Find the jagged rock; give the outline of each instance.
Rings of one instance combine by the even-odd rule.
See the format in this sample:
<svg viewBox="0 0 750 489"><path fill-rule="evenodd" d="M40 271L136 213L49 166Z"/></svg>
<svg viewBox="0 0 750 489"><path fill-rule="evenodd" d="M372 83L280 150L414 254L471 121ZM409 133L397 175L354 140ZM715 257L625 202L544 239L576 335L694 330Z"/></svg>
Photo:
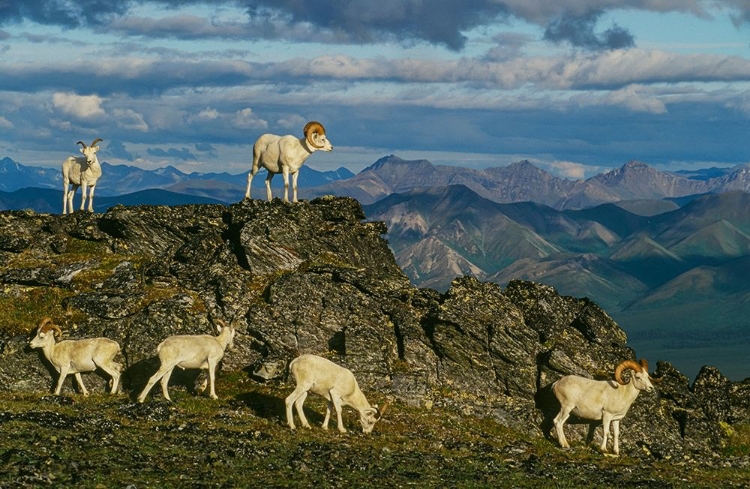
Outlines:
<svg viewBox="0 0 750 489"><path fill-rule="evenodd" d="M68 338L107 336L121 343L125 367L122 387L135 396L157 367L155 348L165 337L177 334L214 334L214 319L234 322L238 329L235 347L224 356L223 370L248 372L258 382L284 382L287 362L300 353L321 353L353 371L373 403L390 396L414 406L446 405L464 413L492 416L507 425L538 435L547 434L549 414L556 411L548 386L565 373L611 379L616 365L624 359L636 359L625 334L605 312L590 300L560 296L551 286L514 280L505 289L470 278L457 278L445 293L412 287L382 237L386 230L381 222L366 222L360 204L351 198L322 198L297 204L248 200L229 206L216 205L115 207L103 214L79 213L63 216L18 212L0 212L0 299L11 306L26 294L43 298L19 325L0 317L0 390L50 391L52 374L37 353L25 349L26 337L17 331L31 332L42 317L58 310L56 320ZM750 392L746 383L730 383L716 369L704 369L691 388L687 379L666 362L657 362L657 394L641 394L622 423L621 447L630 456L665 458L707 453L722 441L722 422L747 421ZM175 372L174 381L191 389L195 373ZM93 389L105 390L106 379L88 375L84 381ZM573 428L571 439L585 438L585 426Z"/></svg>

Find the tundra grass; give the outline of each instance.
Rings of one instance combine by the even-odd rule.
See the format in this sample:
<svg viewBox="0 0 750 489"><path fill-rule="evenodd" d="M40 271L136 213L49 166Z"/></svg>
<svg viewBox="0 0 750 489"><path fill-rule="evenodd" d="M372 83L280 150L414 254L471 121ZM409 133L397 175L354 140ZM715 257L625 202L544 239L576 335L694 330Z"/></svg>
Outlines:
<svg viewBox="0 0 750 489"><path fill-rule="evenodd" d="M90 397L0 393L0 487L253 487L490 487L551 488L582 487L747 487L750 476L747 468L717 465L710 469L688 461L650 461L627 457L609 458L583 446L564 451L545 438L518 433L488 419L475 418L439 408L426 410L395 403L370 436L362 434L353 411L345 407L344 420L349 431L343 435L335 429L335 419L327 432L320 428L326 405L319 399L310 396L305 406L313 429L292 431L285 425L284 399L292 387L284 384L258 384L241 373L221 376L217 386L219 401L195 395L177 387L171 392L174 403L165 402L157 392L143 404L134 403L129 394L93 393ZM746 426L734 430L723 456L747 456L750 432Z"/></svg>

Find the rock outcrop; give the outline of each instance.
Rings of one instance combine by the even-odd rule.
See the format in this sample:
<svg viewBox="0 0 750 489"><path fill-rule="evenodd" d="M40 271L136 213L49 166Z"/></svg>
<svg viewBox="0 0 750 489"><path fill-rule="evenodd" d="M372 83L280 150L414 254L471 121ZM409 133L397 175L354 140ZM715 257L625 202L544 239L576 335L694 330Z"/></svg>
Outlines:
<svg viewBox="0 0 750 489"><path fill-rule="evenodd" d="M153 350L160 341L172 334L212 333L215 317L234 322L239 327L234 349L225 355L223 371L246 371L257 382L284 381L287 361L303 352L323 354L355 372L362 387L374 401L388 397L426 409L441 404L468 414L491 416L512 427L545 436L556 407L548 386L562 375L572 373L600 379L609 378L618 362L635 356L622 329L591 300L560 296L551 286L514 280L505 289L467 277L456 279L446 293L412 287L382 237L386 230L381 222L367 222L358 201L347 198L322 198L293 205L255 200L231 205L114 207L104 214L80 213L62 216L20 211L0 212L0 304L5 313L0 320L0 391L49 391L51 374L37 354L25 348L28 335L43 316L51 315L69 337L107 336L121 343L125 366L123 388L135 396L156 367ZM621 448L632 456L687 457L709 453L722 443L726 423L748 422L750 391L745 383L731 383L715 369L706 366L692 384L668 362L651 359L660 380L656 395L640 395L622 425ZM571 439L585 436L585 426L579 426Z"/></svg>

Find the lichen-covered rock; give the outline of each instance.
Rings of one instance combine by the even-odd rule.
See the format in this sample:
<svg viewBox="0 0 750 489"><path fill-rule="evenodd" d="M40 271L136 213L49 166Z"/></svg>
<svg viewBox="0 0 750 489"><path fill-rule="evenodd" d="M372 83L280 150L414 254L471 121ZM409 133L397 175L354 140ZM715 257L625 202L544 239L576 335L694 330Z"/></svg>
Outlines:
<svg viewBox="0 0 750 489"><path fill-rule="evenodd" d="M366 222L359 202L349 198L322 198L297 204L248 200L229 206L214 205L114 207L104 214L78 213L66 216L0 211L0 303L9 313L0 318L0 390L50 391L53 374L37 353L26 349L27 336L44 316L51 315L69 339L106 335L122 345L123 388L134 397L157 367L155 348L166 337L177 334L213 334L217 318L236 324L235 347L224 356L223 370L245 371L258 382L286 382L286 364L300 353L322 354L352 370L373 403L390 396L413 406L447 405L463 413L491 416L508 425L539 435L546 434L548 417L556 409L548 387L565 373L610 380L616 365L626 359L637 359L624 333L602 309L589 300L560 296L551 286L514 280L505 289L467 277L456 279L446 293L412 287L382 237L386 230L382 222ZM661 379L654 394L641 394L622 423L622 452L641 457L691 457L709 451L722 442L721 422L746 421L750 404L747 383L730 383L714 369L703 369L693 386L667 362L658 362L657 374ZM89 375L84 380L94 390L105 390L106 378ZM174 372L173 381L191 387L196 374ZM585 436L585 428L572 427L574 439Z"/></svg>

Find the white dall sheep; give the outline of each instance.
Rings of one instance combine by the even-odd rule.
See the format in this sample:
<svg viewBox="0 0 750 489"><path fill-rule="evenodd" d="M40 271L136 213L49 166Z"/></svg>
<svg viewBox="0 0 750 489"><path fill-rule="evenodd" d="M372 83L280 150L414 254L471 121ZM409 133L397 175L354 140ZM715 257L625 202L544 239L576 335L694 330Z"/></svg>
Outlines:
<svg viewBox="0 0 750 489"><path fill-rule="evenodd" d="M342 420L341 410L342 406L350 406L357 410L360 416L360 422L364 433L369 433L373 430L375 423L381 419L387 408L387 403L381 410L376 406L371 406L360 389L352 372L322 357L309 354L305 354L298 357L291 362L289 367L296 384L296 389L285 399L287 423L292 430L296 429L291 406L295 406L303 427L311 428L303 412L303 406L309 391L324 398L328 401L325 418L321 427L327 430L332 408L336 410L338 429L342 434L346 432Z"/></svg>
<svg viewBox="0 0 750 489"><path fill-rule="evenodd" d="M631 405L641 391L652 392L654 388L651 381L657 381L648 374L648 362L642 359L639 364L632 360L626 360L615 367L615 381L598 381L574 375L564 376L553 384L552 389L561 406L560 412L554 419L554 424L561 447L569 448L562 426L571 414L586 420L601 420L603 428L601 451L606 453L610 422L613 427L613 452L619 455L619 422L627 413ZM627 369L632 369L630 380L626 383L622 378L622 373Z"/></svg>
<svg viewBox="0 0 750 489"><path fill-rule="evenodd" d="M114 361L114 357L119 353L120 347L118 343L108 338L94 338L78 340L68 340L57 342L56 339L62 335L62 330L47 317L42 320L35 336L29 343L30 348L40 348L47 359L59 374L54 393L59 396L64 381L68 374L74 374L76 380L80 390L85 397L89 395L84 385L80 373L85 372L91 372L99 368L111 376L110 385L110 393L115 394L118 387L122 365Z"/></svg>
<svg viewBox="0 0 750 489"><path fill-rule="evenodd" d="M93 212L93 201L94 193L97 181L102 175L102 170L96 154L99 149L98 142L104 139L97 138L87 147L83 141L76 142L82 146L81 151L83 157L76 157L70 156L63 162L62 167L63 186L64 190L63 199L63 214L73 213L73 196L80 185L82 190L82 198L80 210L84 210L88 194L88 211ZM72 189L69 188L72 183Z"/></svg>
<svg viewBox="0 0 750 489"><path fill-rule="evenodd" d="M264 134L257 139L253 148L253 160L252 169L248 174L245 198L250 200L252 179L262 166L268 172L265 182L268 202L272 200L271 180L275 174L282 173L284 180L284 201L288 203L289 175L292 174L293 202L297 202L297 186L298 172L307 158L315 151L320 150L329 152L333 150L331 143L327 140L325 129L319 122L309 121L303 129L304 137L298 138L292 135L281 136L270 134Z"/></svg>
<svg viewBox="0 0 750 489"><path fill-rule="evenodd" d="M157 352L160 362L160 367L157 371L148 381L145 387L138 397L138 402L143 403L147 395L156 382L161 378L161 385L164 398L171 401L168 391L168 385L171 374L174 368L208 370L208 377L210 388L210 398L218 399L215 390L215 371L226 350L232 347L235 335L235 327L217 319L218 336L205 335L179 335L168 337L157 346Z"/></svg>

